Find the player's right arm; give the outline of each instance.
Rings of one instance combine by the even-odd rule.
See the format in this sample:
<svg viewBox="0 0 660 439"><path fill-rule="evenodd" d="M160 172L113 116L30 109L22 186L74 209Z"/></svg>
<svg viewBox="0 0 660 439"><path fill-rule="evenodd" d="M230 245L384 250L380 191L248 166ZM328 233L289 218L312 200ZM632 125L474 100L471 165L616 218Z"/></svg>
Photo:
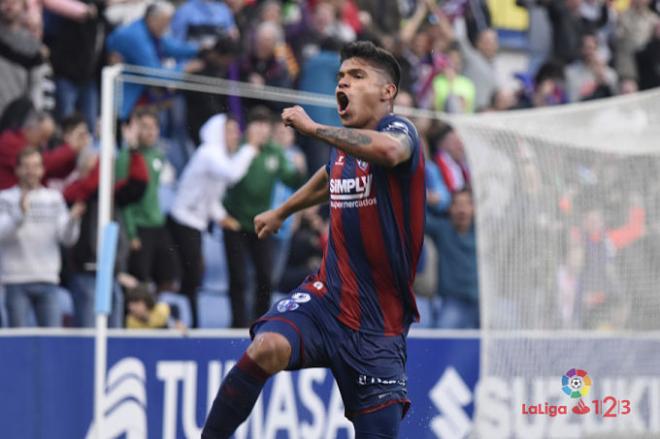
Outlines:
<svg viewBox="0 0 660 439"><path fill-rule="evenodd" d="M309 180L280 206L276 208L262 213L256 216L254 220L255 227L255 231L260 239L265 238L277 232L285 220L291 215L306 208L327 202L329 197L328 175L325 166L317 171Z"/></svg>

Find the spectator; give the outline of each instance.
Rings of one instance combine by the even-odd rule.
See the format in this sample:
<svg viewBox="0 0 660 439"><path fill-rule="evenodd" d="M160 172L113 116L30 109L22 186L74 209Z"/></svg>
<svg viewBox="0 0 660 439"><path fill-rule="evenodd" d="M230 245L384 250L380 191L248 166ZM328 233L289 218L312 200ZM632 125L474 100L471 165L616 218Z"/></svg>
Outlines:
<svg viewBox="0 0 660 439"><path fill-rule="evenodd" d="M148 7L152 2L149 0L131 0L129 1L111 1L107 3L104 12L104 16L113 29L115 28L129 24L144 17L146 11Z"/></svg>
<svg viewBox="0 0 660 439"><path fill-rule="evenodd" d="M336 82L336 74L339 70L340 64L339 51L341 44L338 40L330 38L321 43L321 51L309 57L303 64L298 88L303 91L319 93L330 95L335 94ZM330 150L327 144L310 137L302 137L301 146L305 152L310 169L317 169L327 162ZM305 110L312 119L326 125L338 126L340 122L336 109L317 106L304 106Z"/></svg>
<svg viewBox="0 0 660 439"><path fill-rule="evenodd" d="M182 263L182 270L180 292L189 299L193 320L193 327L197 327L197 290L201 283L203 272L202 245L202 233L211 222L223 227L238 229L237 221L228 215L221 203L226 187L234 184L242 179L261 146L268 140L263 132L252 129L247 132L247 143L237 152L240 139L240 130L237 121L222 114L213 117L203 127L200 134L204 142L191 158L180 179L178 189L168 219L168 227Z"/></svg>
<svg viewBox="0 0 660 439"><path fill-rule="evenodd" d="M645 90L656 87L660 87L660 21L658 21L655 26L653 37L640 52L637 53L637 65L639 77L639 87L643 90Z"/></svg>
<svg viewBox="0 0 660 439"><path fill-rule="evenodd" d="M291 88L293 84L293 78L290 76L286 60L277 49L280 45L284 44L284 37L281 27L271 22L264 22L259 25L255 32L254 43L249 53L241 62L241 76L243 80L255 85L264 85ZM282 109L282 104L269 103L272 109L278 111ZM256 101L251 101L247 106L252 107L259 103Z"/></svg>
<svg viewBox="0 0 660 439"><path fill-rule="evenodd" d="M296 217L290 217L283 223L278 232L273 238L273 285L277 286L284 272L288 259L295 218ZM273 125L273 132L272 141L283 149L284 154L290 165L292 165L302 173L306 173L307 168L304 154L295 143L295 131L290 127L285 126L282 122L276 121ZM293 189L282 182L278 181L273 192L271 207L276 207L280 205L294 193Z"/></svg>
<svg viewBox="0 0 660 439"><path fill-rule="evenodd" d="M318 206L301 211L299 222L293 231L286 265L282 276L279 283L277 284L279 291L290 291L296 288L305 277L319 268L322 259L324 246L327 240L328 230L327 224L320 215Z"/></svg>
<svg viewBox="0 0 660 439"><path fill-rule="evenodd" d="M221 113L241 114L240 100L238 96L193 92L185 92L186 101L188 133L196 146L201 144L200 131L202 127L212 116ZM203 53L204 68L197 73L201 75L225 79L239 80L239 67L236 61L240 51L238 43L228 36L221 36L213 48Z"/></svg>
<svg viewBox="0 0 660 439"><path fill-rule="evenodd" d="M445 216L450 204L452 196L445 182L437 164L430 157L425 163L425 176L427 196L427 226L432 218ZM430 152L426 154L430 156Z"/></svg>
<svg viewBox="0 0 660 439"><path fill-rule="evenodd" d="M187 0L179 7L173 17L171 27L172 33L172 37L181 42L194 42L201 46L205 45L208 46L215 44L220 37L228 35L233 39L237 40L239 36L238 29L236 26L231 9L223 2L212 0Z"/></svg>
<svg viewBox="0 0 660 439"><path fill-rule="evenodd" d="M169 326L172 315L172 311L167 303L161 302L157 302L154 296L149 290L148 285L141 284L128 290L126 296L127 306L126 327L129 329L163 329Z"/></svg>
<svg viewBox="0 0 660 439"><path fill-rule="evenodd" d="M0 85L0 115L4 112L5 107L14 100L29 93L30 89L30 70L42 64L47 53L40 41L25 28L23 22L24 0L0 0L0 77L2 81Z"/></svg>
<svg viewBox="0 0 660 439"><path fill-rule="evenodd" d="M465 156L464 146L460 138L453 128L448 125L444 125L436 132L431 135L431 150L433 154L433 160L436 164L441 174L443 183L451 193L459 191L470 187L470 175Z"/></svg>
<svg viewBox="0 0 660 439"><path fill-rule="evenodd" d="M518 104L516 93L510 90L503 88L498 88L493 94L491 99L490 106L487 110L492 111L506 111L514 109Z"/></svg>
<svg viewBox="0 0 660 439"><path fill-rule="evenodd" d="M595 99L613 96L616 92L617 80L616 72L605 64L605 63L599 56L597 51L598 45L595 34L584 34L582 38L581 58L568 66L565 71L567 91L569 100L573 102Z"/></svg>
<svg viewBox="0 0 660 439"><path fill-rule="evenodd" d="M451 113L474 113L475 105L476 90L474 83L469 79L461 74L462 68L462 59L459 50L452 49L444 59L439 61L443 64L440 68L440 73L432 79L435 110Z"/></svg>
<svg viewBox="0 0 660 439"><path fill-rule="evenodd" d="M580 57L580 37L585 33L593 30L588 20L583 19L580 9L582 0L539 0L547 8L552 27L553 45L553 59L564 64L568 64L576 60Z"/></svg>
<svg viewBox="0 0 660 439"><path fill-rule="evenodd" d="M43 19L45 14L54 14L58 19L60 18L74 21L80 23L98 18L99 10L95 4L76 0L26 0L23 20L26 27L37 39L41 40L44 35L44 26ZM60 30L58 25L57 31Z"/></svg>
<svg viewBox="0 0 660 439"><path fill-rule="evenodd" d="M492 29L486 28L478 32L476 38L476 45L473 47L466 34L454 31L446 16L438 14L436 14L448 39L456 42L460 50L465 65L462 74L474 84L475 90L474 105L476 109L480 110L485 108L489 105L491 97L496 89L498 74L496 69L495 60L499 46L497 33Z"/></svg>
<svg viewBox="0 0 660 439"><path fill-rule="evenodd" d="M266 0L258 6L259 12L259 20L257 24L262 23L271 23L282 29L283 36L285 34L283 25L282 6L279 0ZM284 37L281 42L277 44L275 51L278 57L286 61L289 76L295 81L300 72L300 66L291 47ZM254 33L251 33L244 38L251 43L254 39Z"/></svg>
<svg viewBox="0 0 660 439"><path fill-rule="evenodd" d="M639 87L636 80L629 78L621 78L618 88L618 94L621 95L633 94L639 92Z"/></svg>
<svg viewBox="0 0 660 439"><path fill-rule="evenodd" d="M246 314L245 299L246 274L244 260L246 250L256 272L257 296L251 316L260 316L270 307L272 260L271 240L259 240L254 230L253 220L256 215L269 209L274 189L277 180L294 187L302 183L304 174L291 165L278 145L271 143L265 143L252 163L245 177L227 192L224 203L229 215L238 221L238 227L225 227L224 236L230 279L230 294L232 305L233 327L246 327L250 320ZM255 107L249 115L248 132L256 131L259 138L270 138L272 116L269 110L263 107Z"/></svg>
<svg viewBox="0 0 660 439"><path fill-rule="evenodd" d="M438 236L434 241L438 246L439 264L440 268L438 286L438 293L442 299L442 303L437 320L437 327L445 329L478 329L480 325L476 241L474 222L474 206L471 192L467 190L455 192L449 210L450 219L440 219L435 232Z"/></svg>
<svg viewBox="0 0 660 439"><path fill-rule="evenodd" d="M83 114L89 130L94 133L99 107L98 85L96 79L100 67L103 61L103 44L107 31L106 21L95 13L82 21L62 18L58 24L56 34L49 43L51 54L50 58L55 77L56 93L56 108L55 113L60 121L76 112ZM91 0L86 0L83 6L97 9Z"/></svg>
<svg viewBox="0 0 660 439"><path fill-rule="evenodd" d="M467 40L458 39L465 62L464 75L475 84L475 108L479 110L487 107L490 102L490 99L497 87L498 83L498 73L496 65L496 57L499 46L497 34L495 30L489 28L478 32L476 39L476 49L469 45Z"/></svg>
<svg viewBox="0 0 660 439"><path fill-rule="evenodd" d="M333 38L343 43L347 43L355 40L356 36L354 30L349 26L338 19L336 6L330 2L319 2L311 11L308 18L302 21L299 26L289 32L288 38L292 45L297 58L303 61L319 52L321 43L328 38Z"/></svg>
<svg viewBox="0 0 660 439"><path fill-rule="evenodd" d="M70 246L78 239L80 220L86 205L77 202L69 212L62 196L58 191L43 187L41 183L45 170L40 152L34 148L25 148L18 154L16 173L18 177L18 185L6 190L0 191L0 240L2 244L0 255L0 264L3 283L6 289L6 298L10 326L17 327L26 326L29 310L34 309L38 326L53 327L61 325L61 315L57 294L61 261L59 243Z"/></svg>
<svg viewBox="0 0 660 439"><path fill-rule="evenodd" d="M549 59L552 52L552 45L553 41L551 24L547 8L542 4L536 0L516 0L516 5L527 9L529 16L528 33L527 31L529 61L528 66L528 73L533 77L544 62Z"/></svg>
<svg viewBox="0 0 660 439"><path fill-rule="evenodd" d="M162 0L158 0L148 7L144 18L116 29L108 36L106 44L108 52L113 60L119 59L128 64L153 68L163 68L167 57L178 59L189 59L195 57L198 52L198 46L181 42L165 36L171 21L174 11L174 6ZM125 84L123 88L123 97L119 114L121 119L126 120L142 96L145 86L134 84ZM191 73L201 70L203 66L199 60L193 60L182 66L176 68ZM147 97L148 103L154 103L154 97Z"/></svg>
<svg viewBox="0 0 660 439"><path fill-rule="evenodd" d="M157 148L160 135L158 118L154 113L144 110L138 110L134 116L137 127L137 150L146 163L149 177L143 197L138 201L121 209L131 251L129 257L129 272L141 282L155 281L158 291L173 291L178 274L179 261L173 248L171 238L165 224L165 217L160 206L158 191L161 174L165 164L164 154ZM116 166L118 179L126 178L129 173L130 152L128 148L124 148L119 153Z"/></svg>
<svg viewBox="0 0 660 439"><path fill-rule="evenodd" d="M85 202L87 208L81 220L80 236L76 243L67 252L67 284L72 296L74 307L74 325L81 327L94 327L94 303L97 266L97 239L98 211L99 161L96 153L89 150L79 161L78 178L67 185L63 194L67 203ZM142 155L137 152L136 123L132 122L124 131L124 139L130 149L130 162L128 176L124 179L118 179L114 186L114 206L120 209L131 203L139 201L142 197L146 188L148 179L148 171ZM110 326L120 328L123 324L124 305L123 296L119 284L115 282L113 286L113 304L109 319ZM115 268L117 272L127 271L128 243L122 226L116 259ZM63 130L86 130L85 121L80 117L73 117L64 123ZM113 219L121 223L121 218L117 211L113 211Z"/></svg>
<svg viewBox="0 0 660 439"><path fill-rule="evenodd" d="M541 66L535 75L533 82L523 78L523 89L518 104L517 108L532 108L559 105L567 103L568 101L564 87L565 80L563 67L560 63L552 61L546 63Z"/></svg>
<svg viewBox="0 0 660 439"><path fill-rule="evenodd" d="M250 29L254 28L258 10L254 6L254 4L249 4L251 0L225 0L226 5L230 8L241 39L245 40L245 36L249 34Z"/></svg>
<svg viewBox="0 0 660 439"><path fill-rule="evenodd" d="M25 119L21 124L19 129L9 128L0 134L0 190L9 188L18 183L15 172L17 158L21 151L28 147L39 149L47 144L52 135L54 126L51 117L29 109ZM77 155L89 142L89 138L79 131L72 131L65 134L63 144L55 148L41 153L44 167L44 179L55 178L65 178L75 168Z"/></svg>
<svg viewBox="0 0 660 439"><path fill-rule="evenodd" d="M359 14L359 18L362 25L362 33L375 39L382 40L387 38L391 38L398 33L402 17L399 4L397 0L357 0L356 3L360 10Z"/></svg>
<svg viewBox="0 0 660 439"><path fill-rule="evenodd" d="M660 20L658 16L649 9L649 0L631 0L630 7L620 15L617 25L615 47L615 66L619 75L638 79L638 74L635 62L635 53L643 49L653 36L655 27Z"/></svg>

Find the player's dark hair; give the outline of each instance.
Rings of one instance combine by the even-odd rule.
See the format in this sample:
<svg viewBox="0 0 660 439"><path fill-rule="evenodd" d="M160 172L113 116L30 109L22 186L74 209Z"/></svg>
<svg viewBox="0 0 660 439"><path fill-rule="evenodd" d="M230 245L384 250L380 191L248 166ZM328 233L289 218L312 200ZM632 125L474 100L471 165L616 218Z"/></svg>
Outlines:
<svg viewBox="0 0 660 439"><path fill-rule="evenodd" d="M401 77L401 68L395 57L391 53L384 49L378 47L369 41L358 41L347 44L343 47L340 53L340 61L343 62L348 59L353 58L359 58L378 68L384 70L398 90Z"/></svg>

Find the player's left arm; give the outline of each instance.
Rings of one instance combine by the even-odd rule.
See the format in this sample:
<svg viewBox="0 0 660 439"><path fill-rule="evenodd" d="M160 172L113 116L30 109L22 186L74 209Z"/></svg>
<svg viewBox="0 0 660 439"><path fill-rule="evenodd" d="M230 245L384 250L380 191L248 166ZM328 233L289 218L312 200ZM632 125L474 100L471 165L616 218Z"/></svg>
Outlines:
<svg viewBox="0 0 660 439"><path fill-rule="evenodd" d="M373 130L328 126L317 123L308 116L302 107L296 106L284 110L282 114L283 122L287 125L291 126L303 134L314 137L333 145L348 154L359 159L387 167L394 167L405 162L412 156L412 145L409 136L403 133L395 132L381 132Z"/></svg>

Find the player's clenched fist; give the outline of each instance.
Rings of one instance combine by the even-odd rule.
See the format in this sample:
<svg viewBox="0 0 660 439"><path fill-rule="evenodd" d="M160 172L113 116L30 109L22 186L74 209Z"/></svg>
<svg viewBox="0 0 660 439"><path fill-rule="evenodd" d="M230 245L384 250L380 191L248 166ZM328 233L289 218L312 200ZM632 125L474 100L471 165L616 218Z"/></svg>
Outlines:
<svg viewBox="0 0 660 439"><path fill-rule="evenodd" d="M254 219L255 231L259 239L265 238L277 232L281 226L283 221L279 213L275 210L270 210L257 215Z"/></svg>
<svg viewBox="0 0 660 439"><path fill-rule="evenodd" d="M301 106L295 106L293 107L285 108L282 113L282 120L285 125L292 127L301 133L306 135L310 135L314 133L316 129L317 123L312 120Z"/></svg>

